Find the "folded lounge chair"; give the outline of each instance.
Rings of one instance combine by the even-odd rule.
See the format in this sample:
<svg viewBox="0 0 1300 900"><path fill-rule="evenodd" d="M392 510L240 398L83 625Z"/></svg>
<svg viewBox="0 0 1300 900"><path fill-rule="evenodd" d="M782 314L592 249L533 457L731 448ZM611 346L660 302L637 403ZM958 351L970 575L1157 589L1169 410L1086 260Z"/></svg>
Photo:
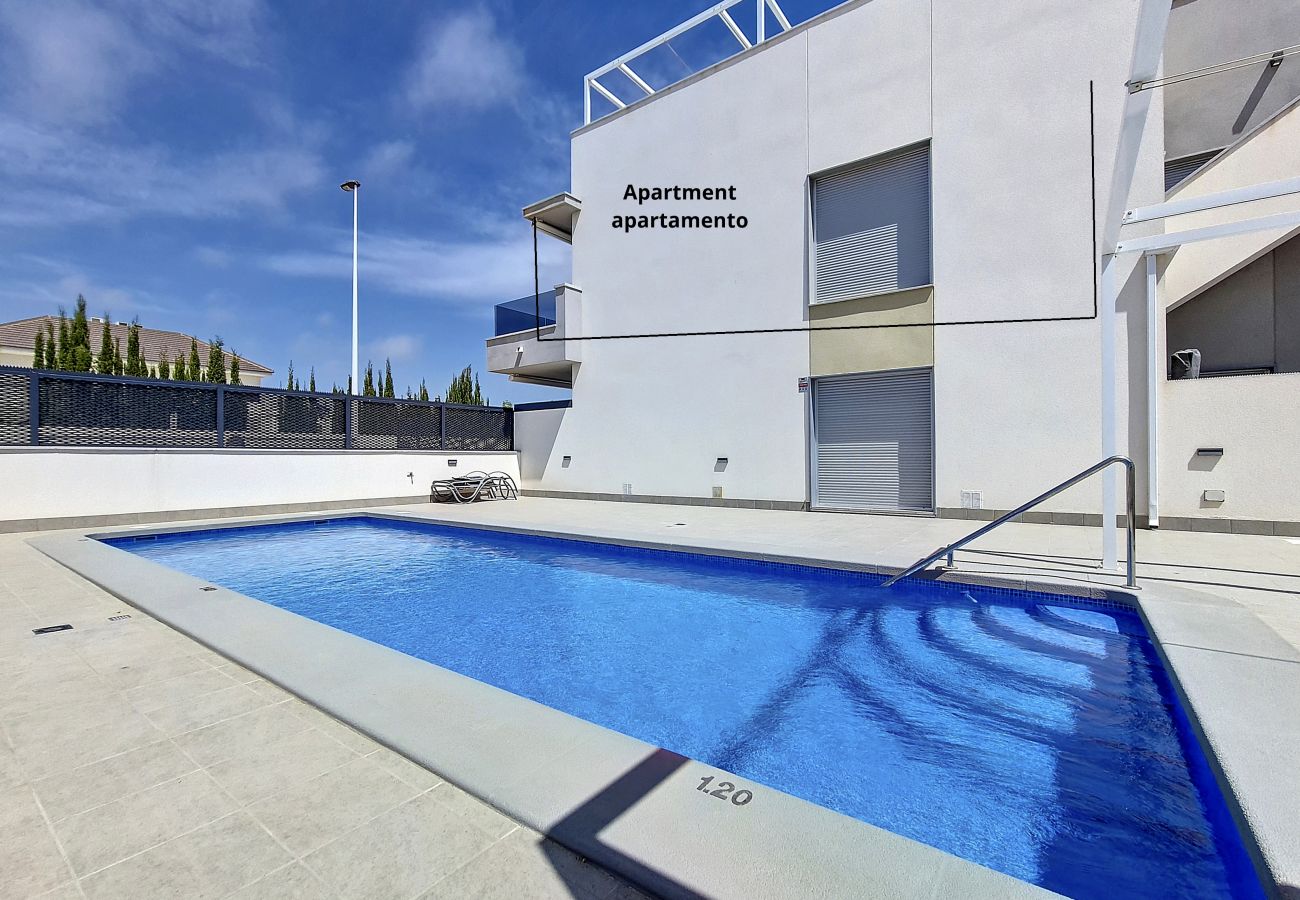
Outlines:
<svg viewBox="0 0 1300 900"><path fill-rule="evenodd" d="M430 498L431 502L450 502L467 503L485 499L518 499L517 485L512 477L504 472L496 471L489 473L475 471L453 478L432 481Z"/></svg>

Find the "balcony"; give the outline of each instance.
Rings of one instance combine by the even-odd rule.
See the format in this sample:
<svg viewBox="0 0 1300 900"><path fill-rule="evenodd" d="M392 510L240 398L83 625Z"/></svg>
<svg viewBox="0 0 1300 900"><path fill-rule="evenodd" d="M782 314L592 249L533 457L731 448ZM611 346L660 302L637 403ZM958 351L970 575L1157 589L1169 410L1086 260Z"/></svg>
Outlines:
<svg viewBox="0 0 1300 900"><path fill-rule="evenodd" d="M495 309L494 336L486 341L487 369L495 373L508 375L512 381L567 388L572 387L574 374L581 361L580 342L564 339L580 334L582 290L570 285L560 285L536 298L529 296L497 305Z"/></svg>

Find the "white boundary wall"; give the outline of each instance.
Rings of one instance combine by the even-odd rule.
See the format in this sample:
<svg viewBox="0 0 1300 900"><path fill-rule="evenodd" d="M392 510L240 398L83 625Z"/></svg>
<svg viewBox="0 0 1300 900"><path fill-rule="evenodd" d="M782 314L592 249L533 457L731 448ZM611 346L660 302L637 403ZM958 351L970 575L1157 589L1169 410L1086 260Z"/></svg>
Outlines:
<svg viewBox="0 0 1300 900"><path fill-rule="evenodd" d="M1300 459L1300 373L1199 379L1167 382L1162 386L1159 489L1161 517L1216 517L1251 520L1300 521L1300 492L1295 488ZM1223 490L1227 496L1223 503L1201 499L1205 490ZM1223 456L1196 456L1197 448L1223 448Z"/></svg>
<svg viewBox="0 0 1300 900"><path fill-rule="evenodd" d="M232 512L241 508L405 498L428 498L431 480L477 470L501 470L518 479L518 460L516 452L454 452L129 449L125 448L24 448L0 448L0 522L199 510Z"/></svg>

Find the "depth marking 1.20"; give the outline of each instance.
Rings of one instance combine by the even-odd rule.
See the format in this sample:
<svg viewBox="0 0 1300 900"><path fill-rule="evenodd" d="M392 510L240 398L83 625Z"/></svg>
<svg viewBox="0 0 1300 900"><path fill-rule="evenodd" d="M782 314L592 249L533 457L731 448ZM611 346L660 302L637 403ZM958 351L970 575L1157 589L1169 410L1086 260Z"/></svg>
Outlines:
<svg viewBox="0 0 1300 900"><path fill-rule="evenodd" d="M736 786L730 781L719 781L715 789L709 790L714 780L714 776L704 776L696 789L710 796L730 801L734 806L743 806L749 803L753 797L752 792L744 789L736 790Z"/></svg>

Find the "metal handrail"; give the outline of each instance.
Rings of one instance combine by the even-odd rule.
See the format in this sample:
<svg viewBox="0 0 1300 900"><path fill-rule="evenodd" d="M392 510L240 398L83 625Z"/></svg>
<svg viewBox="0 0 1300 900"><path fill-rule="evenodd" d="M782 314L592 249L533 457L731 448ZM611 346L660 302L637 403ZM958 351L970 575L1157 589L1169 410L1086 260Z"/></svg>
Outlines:
<svg viewBox="0 0 1300 900"><path fill-rule="evenodd" d="M884 582L882 587L890 587L898 581L922 570L940 558L946 556L948 568L953 568L955 551L988 533L997 527L1021 515L1035 506L1114 464L1122 464L1126 470L1126 534L1127 542L1126 587L1136 588L1135 569L1136 528L1135 521L1135 465L1131 459L1116 455L1091 466L1013 510L999 517L968 535L953 543L940 548Z"/></svg>

